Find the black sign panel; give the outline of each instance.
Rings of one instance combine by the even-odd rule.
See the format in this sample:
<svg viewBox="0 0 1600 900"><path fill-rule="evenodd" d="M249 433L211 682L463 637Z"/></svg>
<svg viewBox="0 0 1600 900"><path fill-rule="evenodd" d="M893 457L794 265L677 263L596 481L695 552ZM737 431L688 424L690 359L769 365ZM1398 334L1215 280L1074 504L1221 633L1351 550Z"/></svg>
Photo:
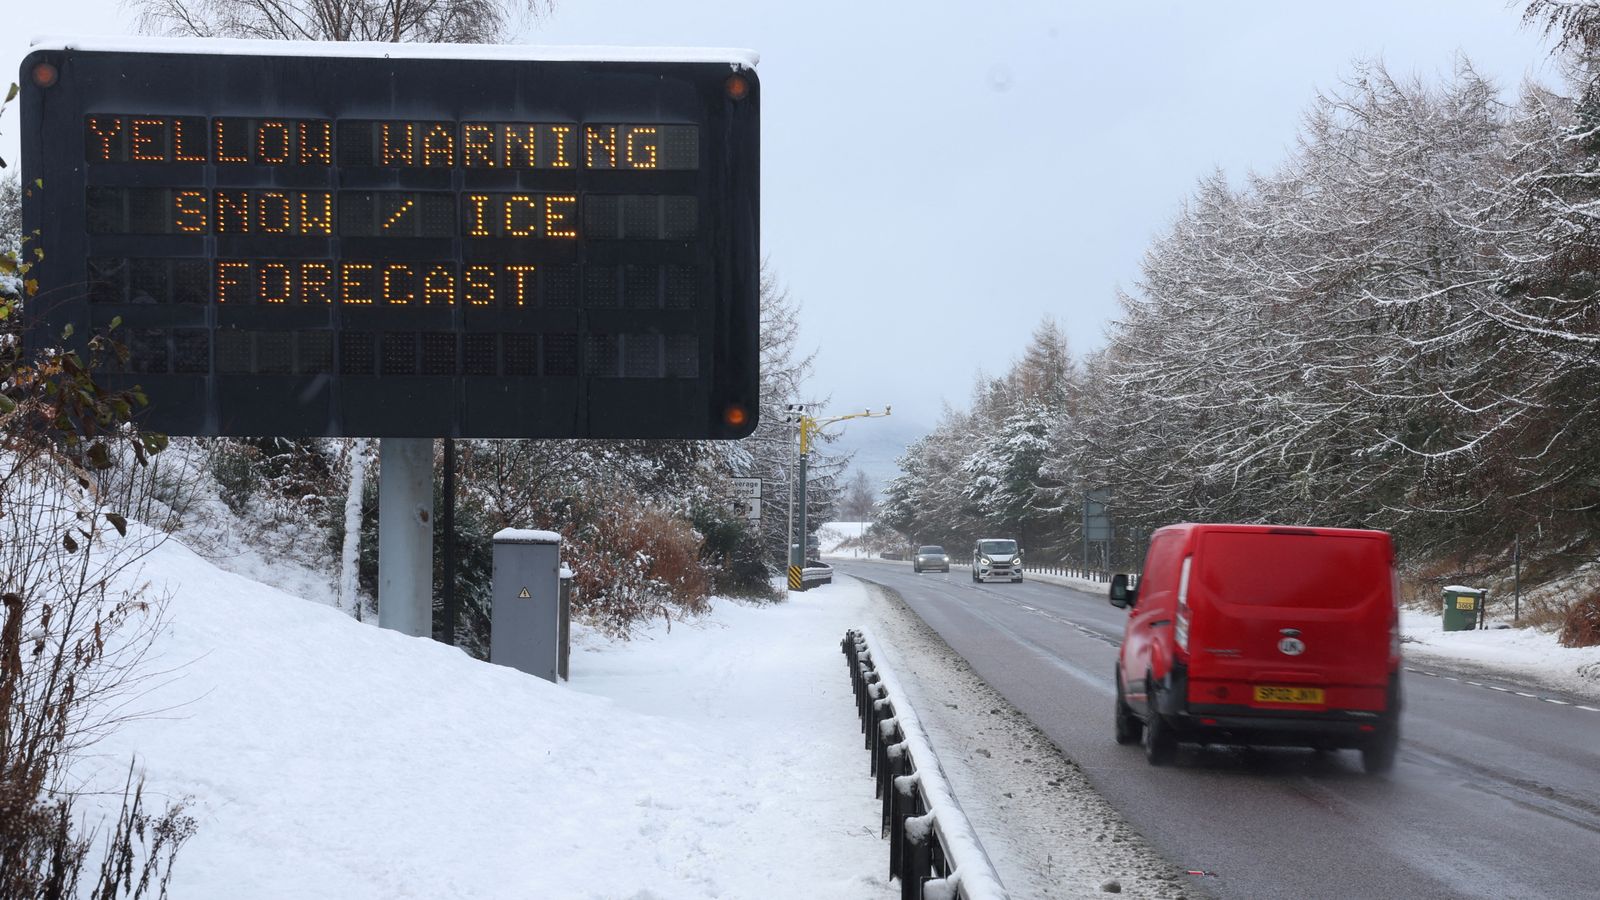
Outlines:
<svg viewBox="0 0 1600 900"><path fill-rule="evenodd" d="M70 323L78 340L117 321L130 358L109 361L98 377L115 386L142 385L151 400L143 425L177 435L735 438L755 428L758 384L758 82L749 67L722 62L628 62L307 56L178 52L159 44L147 52L39 49L21 69L26 230L38 229L40 294L28 302L29 341L48 344Z"/></svg>

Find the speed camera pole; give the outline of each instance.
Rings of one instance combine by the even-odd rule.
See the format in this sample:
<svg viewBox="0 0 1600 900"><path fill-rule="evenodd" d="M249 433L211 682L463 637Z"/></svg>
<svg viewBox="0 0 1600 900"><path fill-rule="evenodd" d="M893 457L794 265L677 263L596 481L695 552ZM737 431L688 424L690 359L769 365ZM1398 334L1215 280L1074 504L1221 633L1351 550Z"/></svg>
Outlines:
<svg viewBox="0 0 1600 900"><path fill-rule="evenodd" d="M804 464L797 461L797 465L788 467L788 508L786 513L787 529L785 550L787 583L791 589L802 590L801 573L804 563L803 554L797 553L795 542L795 521L796 467ZM803 426L805 404L789 404L786 409L785 424ZM799 480L804 485L803 474ZM803 436L800 446L804 446ZM803 460L803 448L800 456ZM803 525L800 533L804 534Z"/></svg>
<svg viewBox="0 0 1600 900"><path fill-rule="evenodd" d="M861 412L822 418L815 418L796 411L805 409L800 405L790 405L790 414L798 418L800 435L797 486L799 498L798 508L798 541L791 539L788 577L790 590L804 590L803 571L807 561L805 556L808 542L807 521L808 493L808 459L811 436L822 428L835 423L857 418L885 417L891 414L891 407L886 406L883 412L875 413L868 409Z"/></svg>

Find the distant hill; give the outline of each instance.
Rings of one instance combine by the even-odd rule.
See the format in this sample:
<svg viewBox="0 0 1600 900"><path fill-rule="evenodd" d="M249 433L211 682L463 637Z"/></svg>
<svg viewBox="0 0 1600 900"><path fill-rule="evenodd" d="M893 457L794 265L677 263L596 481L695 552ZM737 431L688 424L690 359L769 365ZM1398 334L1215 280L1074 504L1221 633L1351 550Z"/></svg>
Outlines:
<svg viewBox="0 0 1600 900"><path fill-rule="evenodd" d="M887 482L900 473L896 462L909 444L931 431L933 426L907 419L891 417L849 422L833 429L840 437L828 447L831 453L855 453L847 477L853 477L856 470L865 472L880 495Z"/></svg>

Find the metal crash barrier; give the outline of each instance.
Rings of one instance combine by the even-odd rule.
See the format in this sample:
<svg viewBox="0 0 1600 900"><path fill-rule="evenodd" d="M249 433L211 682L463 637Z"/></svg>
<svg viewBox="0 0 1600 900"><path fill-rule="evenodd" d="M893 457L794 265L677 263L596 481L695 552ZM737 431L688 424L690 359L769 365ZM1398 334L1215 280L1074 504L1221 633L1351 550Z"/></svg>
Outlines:
<svg viewBox="0 0 1600 900"><path fill-rule="evenodd" d="M821 585L831 584L834 571L832 567L813 560L809 560L806 567L790 566L788 572L789 590L802 591Z"/></svg>
<svg viewBox="0 0 1600 900"><path fill-rule="evenodd" d="M889 838L890 876L901 883L901 900L956 898L963 900L1005 900L1008 895L949 787L917 718L903 701L899 713L889 694L891 685L898 687L891 674L879 669L861 631L848 630L841 644L850 668L852 684L882 808L881 835Z"/></svg>

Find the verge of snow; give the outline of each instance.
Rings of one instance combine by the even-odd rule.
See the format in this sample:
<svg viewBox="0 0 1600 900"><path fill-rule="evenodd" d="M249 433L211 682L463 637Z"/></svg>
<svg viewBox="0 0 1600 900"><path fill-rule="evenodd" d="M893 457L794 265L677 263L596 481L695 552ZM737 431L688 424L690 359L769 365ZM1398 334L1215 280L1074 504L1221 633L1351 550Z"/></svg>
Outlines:
<svg viewBox="0 0 1600 900"><path fill-rule="evenodd" d="M625 62L726 63L736 69L756 68L760 55L749 49L719 48L520 45L313 41L291 41L219 38L169 38L108 35L59 36L43 35L34 37L30 43L33 50L59 50L311 57L493 60Z"/></svg>
<svg viewBox="0 0 1600 900"><path fill-rule="evenodd" d="M131 755L146 772L149 804L192 795L200 830L176 860L173 896L252 898L528 897L599 898L815 897L890 898L886 853L838 639L864 615L861 589L827 585L764 608L720 600L704 619L654 627L627 644L599 643L580 628L567 687L475 660L445 645L357 623L337 610L222 570L170 539L150 554L138 579L165 597L165 624L153 647L156 668L169 670L135 705L161 714L125 723L72 769L89 805L112 803L92 792L120 788Z"/></svg>
<svg viewBox="0 0 1600 900"><path fill-rule="evenodd" d="M989 900L1008 896L965 812L956 798L911 701L893 668L877 651L880 641L870 628L862 628L862 634L887 697L891 701L911 759L916 768L915 777L934 818L935 827L949 856L954 880L961 885L967 900Z"/></svg>
<svg viewBox="0 0 1600 900"><path fill-rule="evenodd" d="M1520 627L1444 632L1442 614L1403 609L1401 615L1402 635L1406 640L1401 650L1406 657L1471 665L1513 676L1525 677L1558 689L1593 698L1600 698L1600 647L1572 648L1561 646L1555 634L1530 627Z"/></svg>

